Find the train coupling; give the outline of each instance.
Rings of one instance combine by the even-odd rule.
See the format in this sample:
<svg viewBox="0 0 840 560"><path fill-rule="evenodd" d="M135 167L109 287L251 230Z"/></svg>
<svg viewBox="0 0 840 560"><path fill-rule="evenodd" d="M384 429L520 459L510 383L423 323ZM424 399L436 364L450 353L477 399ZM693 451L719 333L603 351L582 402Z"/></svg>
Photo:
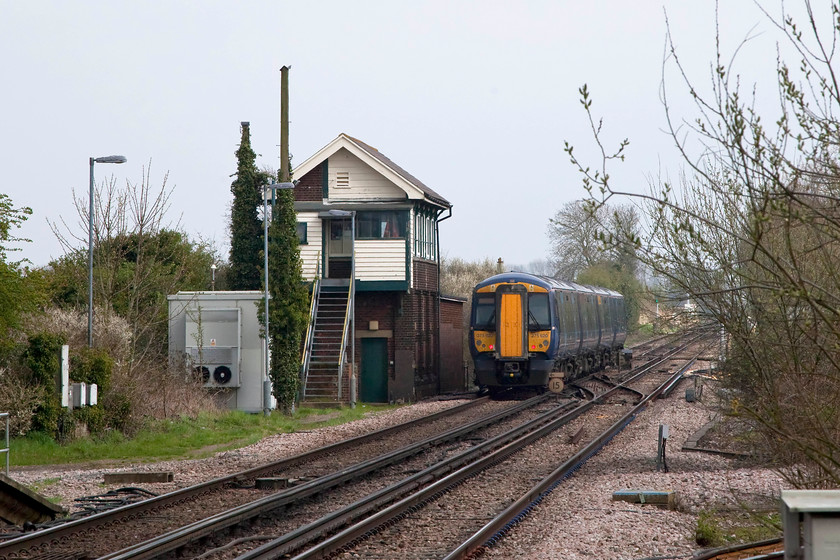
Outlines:
<svg viewBox="0 0 840 560"><path fill-rule="evenodd" d="M502 376L509 381L521 379L524 373L520 363L515 361L509 362L504 362Z"/></svg>

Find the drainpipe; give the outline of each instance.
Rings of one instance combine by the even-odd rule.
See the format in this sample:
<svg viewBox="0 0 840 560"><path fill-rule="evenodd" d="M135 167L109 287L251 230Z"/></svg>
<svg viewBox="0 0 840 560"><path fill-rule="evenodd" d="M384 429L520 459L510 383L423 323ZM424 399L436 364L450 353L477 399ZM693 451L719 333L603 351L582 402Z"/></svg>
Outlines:
<svg viewBox="0 0 840 560"><path fill-rule="evenodd" d="M436 339L436 362L435 367L438 372L438 388L437 392L440 393L440 366L442 362L441 341L441 334L440 325L441 321L440 304L441 293L440 288L441 269L439 227L440 222L445 220L451 218L452 214L451 206L447 209L449 213L447 216L441 219L440 217L444 210L439 211L436 217L435 226L435 236L437 271L437 299L436 304L437 314L436 328L437 326Z"/></svg>

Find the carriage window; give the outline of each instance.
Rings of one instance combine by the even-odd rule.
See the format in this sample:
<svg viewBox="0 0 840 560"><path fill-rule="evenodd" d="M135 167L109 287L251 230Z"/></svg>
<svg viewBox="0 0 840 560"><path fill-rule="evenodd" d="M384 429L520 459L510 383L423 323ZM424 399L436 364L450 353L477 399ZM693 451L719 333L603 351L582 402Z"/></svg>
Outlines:
<svg viewBox="0 0 840 560"><path fill-rule="evenodd" d="M484 296L476 296L474 306L474 325L476 329L491 330L495 329L495 295L486 295Z"/></svg>
<svg viewBox="0 0 840 560"><path fill-rule="evenodd" d="M548 294L542 293L530 293L528 299L529 330L549 330L551 325Z"/></svg>

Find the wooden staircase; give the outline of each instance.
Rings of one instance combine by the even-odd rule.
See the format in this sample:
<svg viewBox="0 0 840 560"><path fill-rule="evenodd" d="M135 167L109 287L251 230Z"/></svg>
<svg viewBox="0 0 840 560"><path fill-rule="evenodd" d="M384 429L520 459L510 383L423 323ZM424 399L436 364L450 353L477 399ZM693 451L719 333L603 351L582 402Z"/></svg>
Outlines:
<svg viewBox="0 0 840 560"><path fill-rule="evenodd" d="M335 280L323 279L316 285L312 312L314 318L310 326L308 356L304 361L302 375L303 382L300 407L338 407L349 402L349 391L347 385L347 377L342 370L346 364L344 358L346 348L349 343L349 306L351 302L350 280Z"/></svg>

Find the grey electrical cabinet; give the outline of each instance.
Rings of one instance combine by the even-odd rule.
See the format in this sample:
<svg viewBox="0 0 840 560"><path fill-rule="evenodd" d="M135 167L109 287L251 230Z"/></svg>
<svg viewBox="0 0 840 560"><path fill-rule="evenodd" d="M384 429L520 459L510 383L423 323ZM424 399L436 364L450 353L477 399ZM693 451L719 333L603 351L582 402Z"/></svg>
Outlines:
<svg viewBox="0 0 840 560"><path fill-rule="evenodd" d="M214 291L210 292L182 292L169 296L169 349L170 363L185 370L203 390L210 391L224 407L251 412L259 412L275 407L274 399L263 390L267 378L265 363L265 346L257 311L263 300L263 291Z"/></svg>
<svg viewBox="0 0 840 560"><path fill-rule="evenodd" d="M782 490L781 494L784 537L784 560L837 560L840 556L840 490Z"/></svg>

